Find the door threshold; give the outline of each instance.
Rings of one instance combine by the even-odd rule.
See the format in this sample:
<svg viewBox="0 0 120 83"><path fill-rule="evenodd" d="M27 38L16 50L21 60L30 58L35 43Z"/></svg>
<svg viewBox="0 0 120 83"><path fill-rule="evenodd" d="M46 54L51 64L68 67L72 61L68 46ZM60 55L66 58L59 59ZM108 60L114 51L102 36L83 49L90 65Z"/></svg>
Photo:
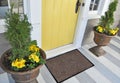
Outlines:
<svg viewBox="0 0 120 83"><path fill-rule="evenodd" d="M67 45L53 49L52 50L46 51L46 55L47 59L54 57L59 56L59 55L72 50L76 49L76 47L72 44L68 44L70 45Z"/></svg>

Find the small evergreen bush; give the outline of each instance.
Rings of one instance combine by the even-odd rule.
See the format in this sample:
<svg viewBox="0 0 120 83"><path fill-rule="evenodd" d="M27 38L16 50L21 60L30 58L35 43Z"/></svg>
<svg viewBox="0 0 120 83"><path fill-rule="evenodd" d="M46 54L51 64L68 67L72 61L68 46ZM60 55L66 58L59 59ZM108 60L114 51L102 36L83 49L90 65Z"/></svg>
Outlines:
<svg viewBox="0 0 120 83"><path fill-rule="evenodd" d="M117 28L112 28L111 26L114 22L114 12L116 11L117 3L118 5L118 0L114 0L114 1L110 3L108 10L106 11L104 16L101 16L98 26L95 30L100 33L102 33L113 36L114 35L118 32L119 28L115 27Z"/></svg>
<svg viewBox="0 0 120 83"><path fill-rule="evenodd" d="M6 17L5 18L7 31L5 33L6 38L9 42L11 45L12 46L11 51L9 54L10 55L7 61L8 61L10 68L11 69L15 71L26 71L30 69L32 69L36 67L41 64L44 64L45 62L45 61L41 55L40 51L41 49L37 46L37 42L34 40L35 41L31 41L30 35L31 35L30 33L32 28L30 22L29 24L28 19L26 15L25 15L22 16L18 13L13 12L13 6L11 6L11 9L6 13Z"/></svg>

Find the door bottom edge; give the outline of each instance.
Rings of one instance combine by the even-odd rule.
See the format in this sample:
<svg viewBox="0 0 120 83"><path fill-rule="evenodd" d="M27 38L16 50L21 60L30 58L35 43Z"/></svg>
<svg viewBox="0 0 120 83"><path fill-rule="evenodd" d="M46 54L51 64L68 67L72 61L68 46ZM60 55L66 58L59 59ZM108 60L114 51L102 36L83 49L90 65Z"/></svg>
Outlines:
<svg viewBox="0 0 120 83"><path fill-rule="evenodd" d="M73 44L69 44L69 45L62 46L48 51L46 51L47 59L57 56L59 56L59 55L72 50L77 49Z"/></svg>

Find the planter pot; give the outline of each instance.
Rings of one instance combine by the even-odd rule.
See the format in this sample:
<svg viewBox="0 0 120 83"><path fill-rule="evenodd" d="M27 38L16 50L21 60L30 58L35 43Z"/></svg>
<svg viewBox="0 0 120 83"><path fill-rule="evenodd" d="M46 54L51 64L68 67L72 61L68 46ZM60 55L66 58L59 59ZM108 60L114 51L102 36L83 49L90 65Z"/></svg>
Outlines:
<svg viewBox="0 0 120 83"><path fill-rule="evenodd" d="M95 46L89 49L92 53L99 57L100 56L107 54L106 53L101 47L104 46L108 45L110 41L113 36L109 36L105 34L97 33L99 32L94 31L94 42L98 45L96 46Z"/></svg>
<svg viewBox="0 0 120 83"><path fill-rule="evenodd" d="M8 56L7 53L11 50L7 50L1 57L1 58L0 62L1 60L0 64L1 62L1 68L2 66L3 70L10 74L11 74L12 78L14 79L16 83L38 83L36 79L36 78L39 74L39 69L43 66L41 65L40 65L35 68L34 69L22 72L17 72L10 70L7 66L6 68L5 61L6 56ZM44 51L41 49L40 52L44 60L45 58L46 60L46 55Z"/></svg>

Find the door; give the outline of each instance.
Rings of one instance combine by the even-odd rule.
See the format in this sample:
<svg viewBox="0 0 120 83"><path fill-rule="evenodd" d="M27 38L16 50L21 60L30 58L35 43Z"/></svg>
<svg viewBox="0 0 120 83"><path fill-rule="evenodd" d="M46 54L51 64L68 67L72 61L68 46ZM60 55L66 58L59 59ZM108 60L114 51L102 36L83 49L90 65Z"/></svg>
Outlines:
<svg viewBox="0 0 120 83"><path fill-rule="evenodd" d="M69 44L71 44L73 42L75 31L78 15L78 14L75 13L75 9L76 3L77 0L42 0L42 48L45 50L49 50L62 46Z"/></svg>

